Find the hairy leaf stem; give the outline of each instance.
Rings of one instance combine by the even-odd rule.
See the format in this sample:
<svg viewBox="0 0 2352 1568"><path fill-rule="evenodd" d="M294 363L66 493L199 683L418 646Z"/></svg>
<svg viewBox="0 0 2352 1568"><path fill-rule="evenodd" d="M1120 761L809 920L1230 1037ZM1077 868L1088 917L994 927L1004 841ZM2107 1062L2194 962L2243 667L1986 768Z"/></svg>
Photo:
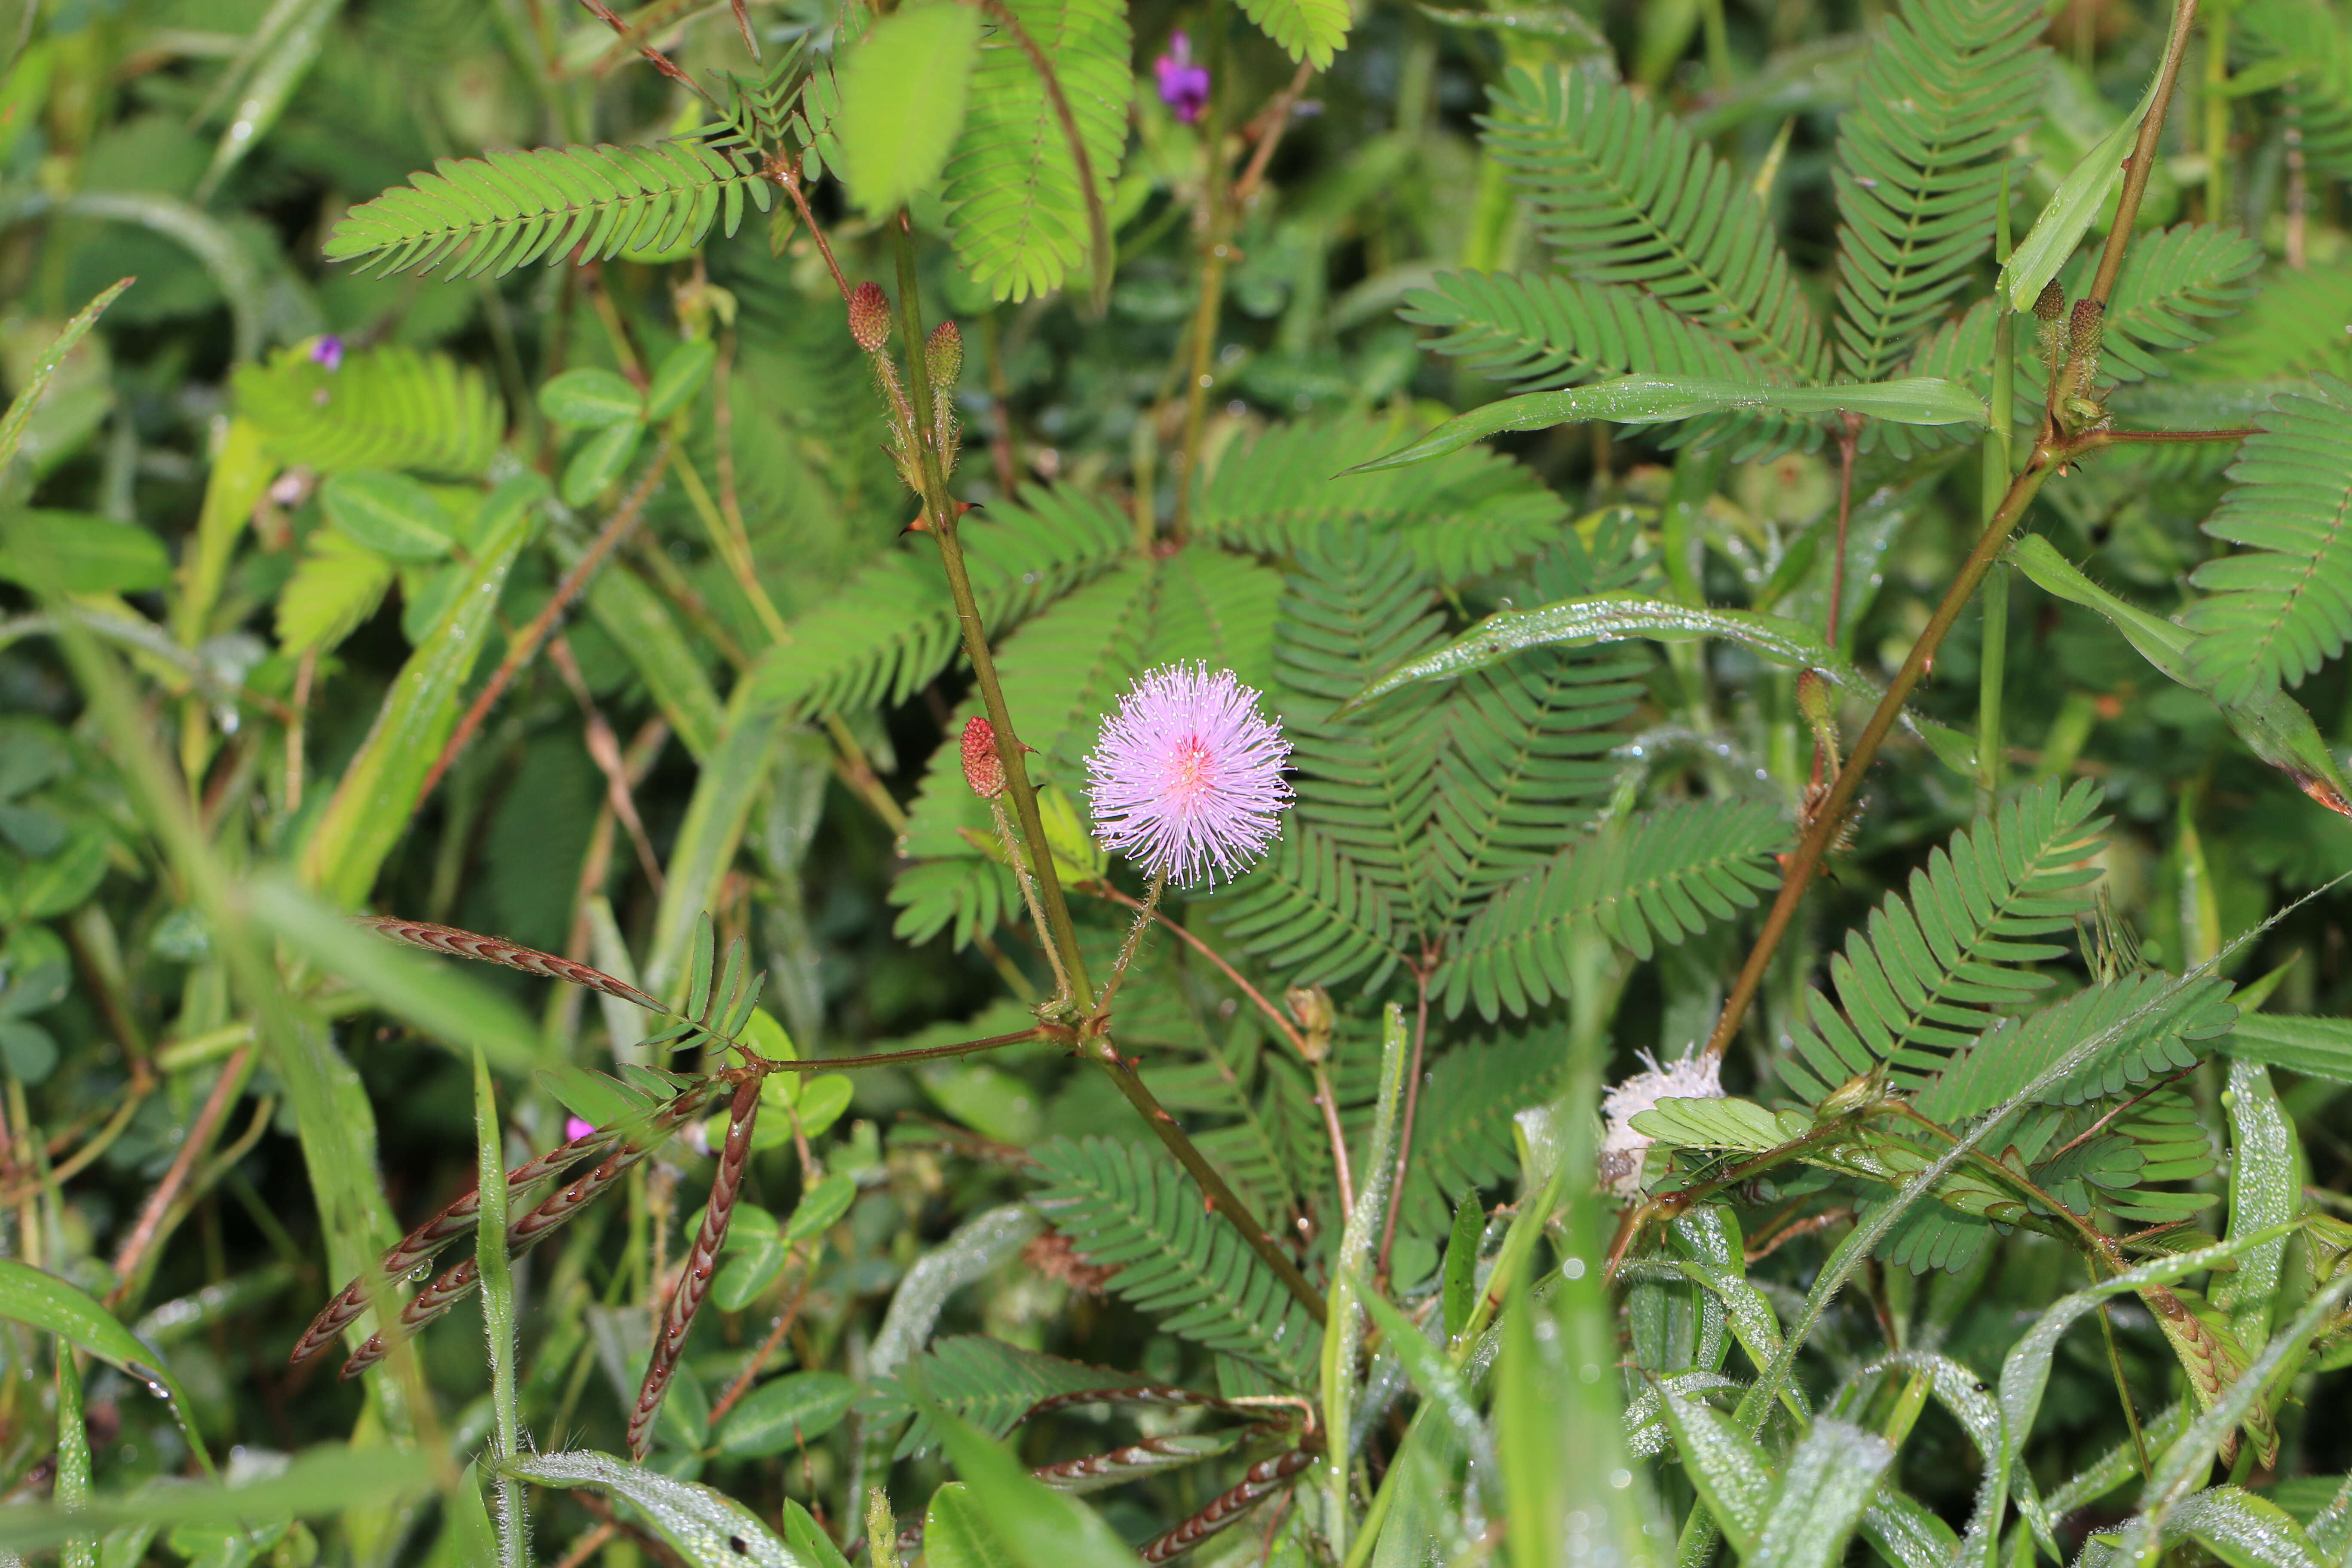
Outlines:
<svg viewBox="0 0 2352 1568"><path fill-rule="evenodd" d="M897 256L898 323L908 347L908 382L915 416L913 432L926 515L940 552L966 648L995 735L1006 784L1024 840L1034 847L1046 843L1036 795L995 668L957 536L956 509L948 500L943 465L934 439L933 398L926 356L912 246L903 222L889 226ZM1320 1325L1325 1316L1324 1300L1119 1054L1105 1030L1095 1030L1081 1044L1081 1052L1093 1058L1200 1186L1209 1205L1218 1210ZM1043 935L1059 947L1082 1012L1094 1012L1093 995L1065 894L1049 853L1031 856L1051 930Z"/></svg>
<svg viewBox="0 0 2352 1568"><path fill-rule="evenodd" d="M914 428L910 433L923 488L923 507L947 576L964 645L993 731L1022 837L1033 848L1047 842L1024 752L1005 700L957 533L957 511L948 496L945 471L933 432L936 392L930 382L912 244L903 221L887 225L895 248L898 288L896 305L906 352ZM1093 994L1064 891L1049 854L1031 856L1049 928L1039 935L1057 947L1081 1010L1091 1010Z"/></svg>
<svg viewBox="0 0 2352 1568"><path fill-rule="evenodd" d="M1709 1056L1721 1057L1752 1004L1769 963L1840 826L1859 793L1864 775L1943 641L2042 484L2072 453L2054 440L2038 442L2024 469L2020 472L1860 734L1790 860L1781 888L1727 999L1706 1048Z"/></svg>

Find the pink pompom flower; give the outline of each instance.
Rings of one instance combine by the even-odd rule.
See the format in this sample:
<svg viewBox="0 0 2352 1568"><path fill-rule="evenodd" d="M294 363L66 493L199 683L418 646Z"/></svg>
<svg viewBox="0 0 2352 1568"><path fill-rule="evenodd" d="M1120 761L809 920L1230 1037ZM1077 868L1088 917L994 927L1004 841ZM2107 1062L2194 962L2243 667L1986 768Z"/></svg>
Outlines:
<svg viewBox="0 0 2352 1568"><path fill-rule="evenodd" d="M1188 35L1179 29L1171 34L1170 52L1155 58L1154 64L1159 96L1183 123L1195 123L1208 102L1212 80L1206 66L1192 60Z"/></svg>
<svg viewBox="0 0 2352 1568"><path fill-rule="evenodd" d="M1227 671L1178 664L1146 672L1137 679L1103 726L1097 748L1087 759L1089 799L1097 837L1108 848L1127 855L1150 874L1185 887L1234 876L1265 853L1280 833L1280 815L1293 798L1283 775L1291 751L1277 724L1259 713L1259 695Z"/></svg>

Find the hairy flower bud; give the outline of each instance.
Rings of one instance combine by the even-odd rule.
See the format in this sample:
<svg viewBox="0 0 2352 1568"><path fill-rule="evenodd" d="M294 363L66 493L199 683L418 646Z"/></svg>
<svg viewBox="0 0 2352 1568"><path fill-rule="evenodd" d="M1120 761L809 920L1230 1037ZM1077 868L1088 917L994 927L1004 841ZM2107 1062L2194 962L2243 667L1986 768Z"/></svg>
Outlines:
<svg viewBox="0 0 2352 1568"><path fill-rule="evenodd" d="M992 800L1005 789L1005 774L992 727L984 717L975 715L969 720L961 740L962 771L967 782L976 795Z"/></svg>
<svg viewBox="0 0 2352 1568"><path fill-rule="evenodd" d="M2032 308L2036 319L2045 325L2056 323L2065 312L2064 291L2055 278L2044 284Z"/></svg>
<svg viewBox="0 0 2352 1568"><path fill-rule="evenodd" d="M2068 329L2068 351L2070 359L2087 366L2086 376L2094 375L2104 336L2104 308L2097 300L2087 298L2074 303Z"/></svg>
<svg viewBox="0 0 2352 1568"><path fill-rule="evenodd" d="M949 395L960 380L963 360L963 347L959 328L952 320L941 321L929 334L925 350L927 369L936 395Z"/></svg>
<svg viewBox="0 0 2352 1568"><path fill-rule="evenodd" d="M1290 987L1285 991L1285 1001L1302 1035L1302 1051L1310 1064L1320 1062L1328 1057L1336 1022L1336 1010L1328 993L1319 985Z"/></svg>
<svg viewBox="0 0 2352 1568"><path fill-rule="evenodd" d="M869 354L878 353L887 341L890 328L890 308L887 295L877 284L868 281L860 284L852 293L848 304L848 319L852 334L861 350Z"/></svg>
<svg viewBox="0 0 2352 1568"><path fill-rule="evenodd" d="M1807 668L1800 676L1796 689L1796 698L1799 708L1810 725L1817 731L1828 728L1832 719L1832 692L1828 682L1817 669Z"/></svg>

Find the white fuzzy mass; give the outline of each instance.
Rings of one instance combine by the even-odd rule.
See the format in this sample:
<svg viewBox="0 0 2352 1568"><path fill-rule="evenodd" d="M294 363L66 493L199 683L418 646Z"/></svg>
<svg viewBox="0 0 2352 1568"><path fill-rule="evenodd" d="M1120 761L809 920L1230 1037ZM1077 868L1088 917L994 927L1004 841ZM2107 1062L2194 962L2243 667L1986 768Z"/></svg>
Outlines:
<svg viewBox="0 0 2352 1568"><path fill-rule="evenodd" d="M1640 1189L1645 1152L1654 1139L1632 1127L1633 1119L1666 1099L1724 1099L1720 1079L1720 1058L1699 1052L1695 1044L1681 1057L1662 1067L1649 1052L1639 1053L1647 1068L1607 1090L1601 1108L1607 1126L1598 1167L1605 1188L1621 1196L1633 1197Z"/></svg>

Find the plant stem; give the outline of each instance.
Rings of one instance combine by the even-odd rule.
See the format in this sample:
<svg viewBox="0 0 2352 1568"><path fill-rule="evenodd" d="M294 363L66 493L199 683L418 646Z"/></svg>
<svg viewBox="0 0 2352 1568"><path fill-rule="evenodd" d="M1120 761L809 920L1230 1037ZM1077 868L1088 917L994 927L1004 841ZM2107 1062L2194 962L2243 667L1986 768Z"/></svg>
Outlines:
<svg viewBox="0 0 2352 1568"><path fill-rule="evenodd" d="M912 433L924 489L923 504L948 579L964 644L998 744L1007 787L1024 841L1034 847L1047 842L1023 747L1005 700L957 534L957 513L948 496L945 473L934 437L933 402L912 246L903 221L887 226L896 250L898 289L897 307L907 357L915 426ZM1040 934L1058 947L1079 1007L1091 1012L1093 994L1063 889L1049 854L1032 856L1049 928Z"/></svg>
<svg viewBox="0 0 2352 1568"><path fill-rule="evenodd" d="M2229 53L2230 13L2225 8L2208 13L2205 18L2206 49L2203 103L2203 140L2207 163L2205 185L2206 221L2217 225L2224 223L2228 199L2227 165L2231 121Z"/></svg>
<svg viewBox="0 0 2352 1568"><path fill-rule="evenodd" d="M1014 875L1037 935L1040 948L1048 961L1056 985L1056 1000L1066 1003L1074 999L1072 984L1062 963L1059 949L1050 937L1039 901L1035 884L1001 802L992 798L988 803L1001 847ZM1109 1001L1107 995L1104 1005L1107 1009Z"/></svg>
<svg viewBox="0 0 2352 1568"><path fill-rule="evenodd" d="M1156 910L1149 911L1150 916L1213 964L1233 984L1282 1032L1303 1059L1307 1050L1305 1040L1295 1024L1218 952L1196 934ZM1133 910L1145 910L1144 904L1107 883L1099 883L1095 889L1103 898Z"/></svg>
<svg viewBox="0 0 2352 1568"><path fill-rule="evenodd" d="M2088 297L2103 308L2110 300L2140 207L2197 12L2197 0L2177 0L2152 103L2139 128L2135 146L2125 172L2121 195Z"/></svg>
<svg viewBox="0 0 2352 1568"><path fill-rule="evenodd" d="M1706 1049L1708 1055L1720 1058L1751 1005L1770 961L1840 826L1859 793L1864 774L1965 605L1998 556L2035 493L2072 452L2046 441L2038 443L2027 465L2017 477L1859 736L1790 861L1781 888L1727 1002Z"/></svg>
<svg viewBox="0 0 2352 1568"><path fill-rule="evenodd" d="M1979 708L1977 741L1979 808L1990 811L1997 801L2003 776L2001 752L2006 645L2008 637L2010 571L2006 563L1996 563L1988 574L1984 589L1979 676Z"/></svg>
<svg viewBox="0 0 2352 1568"><path fill-rule="evenodd" d="M1191 330L1189 365L1185 384L1186 405L1181 447L1175 459L1175 484L1170 538L1181 545L1187 536L1209 391L1213 383L1212 364L1220 316L1224 272L1233 247L1230 243L1231 213L1223 146L1223 126L1218 93L1212 91L1200 124L1203 152L1203 229L1200 289ZM1215 59L1224 30L1223 4L1211 0L1209 26L1203 31L1213 82L1221 82L1224 74Z"/></svg>
<svg viewBox="0 0 2352 1568"><path fill-rule="evenodd" d="M1166 874L1155 872L1150 883L1146 898L1139 908L1114 963L1109 980L1097 1004L1096 1017L1107 1027L1114 1000L1139 950L1143 936L1156 914L1166 888Z"/></svg>
<svg viewBox="0 0 2352 1568"><path fill-rule="evenodd" d="M1410 1165L1425 1048L1429 1008L1428 973L1425 969L1416 973L1416 1012L1411 1059L1405 1087L1395 1166L1378 1258L1376 1279L1387 1281L1395 1233Z"/></svg>
<svg viewBox="0 0 2352 1568"><path fill-rule="evenodd" d="M1223 1215L1251 1248L1270 1268L1318 1326L1326 1321L1327 1309L1323 1297L1314 1289L1286 1252L1270 1237L1227 1183L1181 1130L1106 1037L1097 1037L1085 1049L1105 1068L1117 1087L1201 1187L1209 1205Z"/></svg>

